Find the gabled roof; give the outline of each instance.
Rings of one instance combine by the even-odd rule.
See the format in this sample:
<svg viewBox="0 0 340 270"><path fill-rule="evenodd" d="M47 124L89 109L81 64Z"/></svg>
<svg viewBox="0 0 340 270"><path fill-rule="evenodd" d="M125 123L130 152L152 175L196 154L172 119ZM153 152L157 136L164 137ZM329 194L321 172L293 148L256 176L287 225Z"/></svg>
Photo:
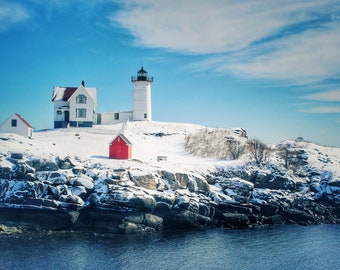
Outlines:
<svg viewBox="0 0 340 270"><path fill-rule="evenodd" d="M120 137L124 140L127 145L132 145L132 143L125 137L126 136L122 134L118 134L110 143L110 145L119 137Z"/></svg>
<svg viewBox="0 0 340 270"><path fill-rule="evenodd" d="M20 115L16 113L15 114L27 127L32 128L32 126Z"/></svg>
<svg viewBox="0 0 340 270"><path fill-rule="evenodd" d="M27 127L32 128L33 128L20 114L14 113L8 118L8 119L3 122L0 126L4 125L6 122L13 118L13 116L15 116L24 123Z"/></svg>
<svg viewBox="0 0 340 270"><path fill-rule="evenodd" d="M52 98L52 102L59 101L68 101L77 90L82 87L87 90L87 91L93 100L95 104L97 103L96 96L96 88L88 88L81 85L82 86L76 87L54 87L53 92Z"/></svg>

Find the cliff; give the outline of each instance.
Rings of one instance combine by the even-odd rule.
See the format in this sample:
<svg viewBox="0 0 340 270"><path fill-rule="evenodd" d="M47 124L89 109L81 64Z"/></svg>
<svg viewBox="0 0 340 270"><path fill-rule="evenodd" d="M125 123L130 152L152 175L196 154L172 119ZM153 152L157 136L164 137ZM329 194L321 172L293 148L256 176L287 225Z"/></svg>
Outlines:
<svg viewBox="0 0 340 270"><path fill-rule="evenodd" d="M248 157L236 161L202 158L191 156L183 151L186 133L195 132L199 127L183 125L166 130L164 124L153 124L152 129L147 129L144 124L134 124L127 133L137 146L135 152L140 159L127 161L109 160L102 153L108 150L104 138L108 141L113 136L67 131L51 131L43 132L36 138L31 140L12 135L2 135L0 159L0 224L26 229L73 230L90 230L98 232L125 233L153 231L168 229L221 227L232 228L242 228L275 224L287 224L294 223L304 225L326 223L340 223L340 179L337 169L339 165L339 149L322 147L307 143L294 143L294 154L289 156L289 169L275 154L264 164L257 164ZM155 153L168 153L168 161L157 161Z"/></svg>

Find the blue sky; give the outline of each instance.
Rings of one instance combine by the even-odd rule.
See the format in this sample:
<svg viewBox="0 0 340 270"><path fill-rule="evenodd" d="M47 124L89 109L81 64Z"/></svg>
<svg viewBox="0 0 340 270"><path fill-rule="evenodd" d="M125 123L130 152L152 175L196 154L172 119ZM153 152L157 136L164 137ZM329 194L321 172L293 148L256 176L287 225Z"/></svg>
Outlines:
<svg viewBox="0 0 340 270"><path fill-rule="evenodd" d="M69 0L0 0L0 84L1 98L0 122L4 121L14 112L21 114L37 129L53 127L53 106L51 99L53 86L79 86L83 79L88 87L97 87L98 101L97 112L132 110L132 85L130 78L143 66L154 79L152 90L153 120L194 123L212 127L244 127L250 137L256 137L267 143L275 143L300 136L318 143L340 147L340 0L278 0L274 1L194 0L144 0L118 1L102 0L93 1Z"/></svg>

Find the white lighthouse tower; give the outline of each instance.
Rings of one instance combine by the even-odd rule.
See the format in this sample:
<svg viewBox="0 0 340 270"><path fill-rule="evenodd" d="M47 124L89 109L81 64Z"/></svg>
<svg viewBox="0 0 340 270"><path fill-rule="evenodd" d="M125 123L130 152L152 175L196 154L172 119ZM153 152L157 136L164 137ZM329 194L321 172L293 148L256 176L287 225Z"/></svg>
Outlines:
<svg viewBox="0 0 340 270"><path fill-rule="evenodd" d="M147 70L146 72L143 67L138 71L136 76L132 76L131 79L134 85L133 100L133 120L138 121L144 120L148 121L152 121L151 102L151 84L153 81L153 77L149 77Z"/></svg>

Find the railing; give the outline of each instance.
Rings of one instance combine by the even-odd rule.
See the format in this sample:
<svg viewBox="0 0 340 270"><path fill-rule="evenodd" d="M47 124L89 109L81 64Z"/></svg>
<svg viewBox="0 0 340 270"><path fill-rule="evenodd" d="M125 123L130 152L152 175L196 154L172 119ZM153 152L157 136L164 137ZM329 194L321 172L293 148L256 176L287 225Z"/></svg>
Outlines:
<svg viewBox="0 0 340 270"><path fill-rule="evenodd" d="M136 75L138 76L131 76L131 80L132 82L139 81L147 81L152 83L153 81L153 77L151 76L140 76Z"/></svg>

